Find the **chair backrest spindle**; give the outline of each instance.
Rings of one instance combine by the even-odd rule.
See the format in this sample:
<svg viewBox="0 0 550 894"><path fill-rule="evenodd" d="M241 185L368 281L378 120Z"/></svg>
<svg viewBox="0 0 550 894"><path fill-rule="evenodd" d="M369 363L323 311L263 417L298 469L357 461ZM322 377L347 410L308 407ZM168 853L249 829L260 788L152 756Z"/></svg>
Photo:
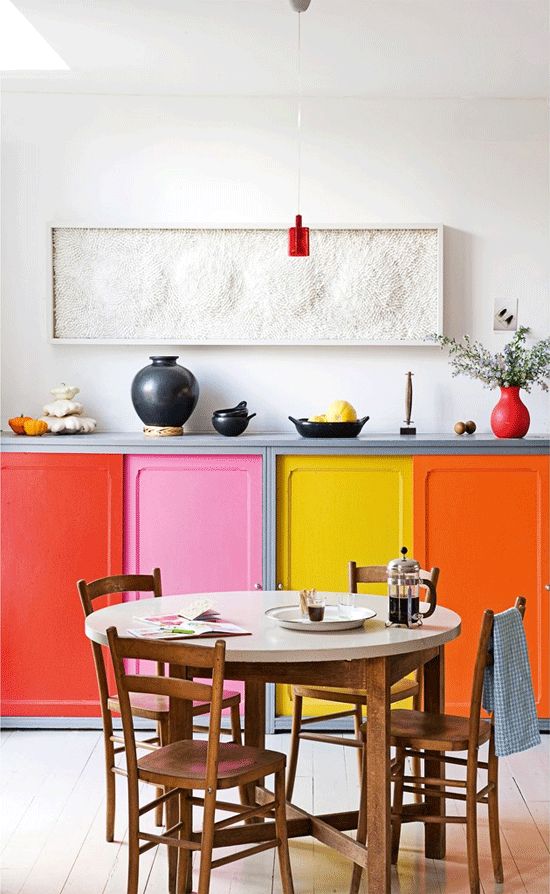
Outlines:
<svg viewBox="0 0 550 894"><path fill-rule="evenodd" d="M358 593L357 584L380 583L386 583L387 577L386 566L382 565L363 566L359 566L354 562L349 562L348 566L349 578L349 591L353 593Z"/></svg>
<svg viewBox="0 0 550 894"><path fill-rule="evenodd" d="M358 593L358 584L385 584L387 581L387 570L385 565L359 566L351 560L348 564L349 592ZM421 569L420 574L421 585L427 592L425 601L431 605L435 597L440 571L439 567L434 567L429 571Z"/></svg>
<svg viewBox="0 0 550 894"><path fill-rule="evenodd" d="M89 616L94 611L93 602L100 597L127 592L144 592L152 593L154 597L162 597L161 573L159 568L155 568L151 575L140 574L132 575L114 575L88 582L80 580L76 583L85 616ZM99 644L91 642L92 652L98 684L101 711L105 727L110 727L110 714L108 707L109 688L103 651ZM157 664L157 673L164 674L164 665Z"/></svg>
<svg viewBox="0 0 550 894"><path fill-rule="evenodd" d="M171 700L191 702L195 700L211 702L206 763L207 784L215 790L217 780L223 694L225 658L225 642L218 639L213 647L185 644L175 644L164 641L146 641L130 637L119 637L115 627L110 627L107 633L116 679L121 712L127 759L129 785L133 786L136 792L138 783L136 745L130 702L130 692L144 692L168 696ZM127 674L124 661L129 658L151 660L176 667L182 672L182 677ZM185 678L186 670L190 668L207 669L212 672L212 684L197 683Z"/></svg>

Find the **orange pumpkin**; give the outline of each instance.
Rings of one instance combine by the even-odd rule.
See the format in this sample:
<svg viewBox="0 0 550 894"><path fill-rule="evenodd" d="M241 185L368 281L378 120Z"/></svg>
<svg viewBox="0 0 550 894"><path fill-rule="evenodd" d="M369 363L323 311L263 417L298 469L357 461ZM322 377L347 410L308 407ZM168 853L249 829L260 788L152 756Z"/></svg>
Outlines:
<svg viewBox="0 0 550 894"><path fill-rule="evenodd" d="M16 434L20 435L25 434L24 425L25 421L31 420L33 417L25 416L21 413L19 417L14 417L8 420L8 423L10 427Z"/></svg>
<svg viewBox="0 0 550 894"><path fill-rule="evenodd" d="M24 423L24 431L26 435L33 436L40 436L48 431L48 427L47 423L40 419L27 418Z"/></svg>

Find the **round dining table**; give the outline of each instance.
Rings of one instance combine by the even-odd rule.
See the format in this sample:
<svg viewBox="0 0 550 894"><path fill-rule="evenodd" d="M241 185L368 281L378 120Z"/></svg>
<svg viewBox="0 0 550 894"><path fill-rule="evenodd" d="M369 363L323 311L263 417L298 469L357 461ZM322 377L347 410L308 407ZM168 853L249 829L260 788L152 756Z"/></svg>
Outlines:
<svg viewBox="0 0 550 894"><path fill-rule="evenodd" d="M367 847L356 842L344 832L357 828L357 810L315 816L294 805L287 805L289 838L311 835L367 869L370 890L382 894L390 891L391 802L390 797L390 685L415 670L423 666L425 711L436 713L444 711L444 646L460 635L461 619L456 613L441 606L418 628L387 627L387 599L378 595L358 594L356 604L373 610L377 615L356 629L333 632L285 629L265 611L281 605L298 605L299 593L278 590L223 592L165 596L109 605L86 617L85 634L96 643L107 644L106 629L114 626L122 637L130 629L140 626L139 618L184 611L191 601L206 597L219 611L222 619L239 625L251 634L225 637L226 645L226 678L245 683L244 744L265 748L265 683L325 685L360 688L367 692L368 716L367 759ZM216 841L217 846L229 846L267 840L273 835L272 822L262 822L218 831ZM175 705L171 705L170 738L175 741L193 736L191 711ZM445 824L425 823L425 853L429 858L445 857ZM440 771L436 754L425 762L426 777L433 777ZM262 787L255 788L255 801L260 804L273 796ZM444 799L428 799L429 812L443 811ZM338 593L326 593L327 604L337 604ZM202 645L215 642L215 638L199 638ZM170 673L182 674L180 667L172 666ZM183 672L193 677L192 667Z"/></svg>

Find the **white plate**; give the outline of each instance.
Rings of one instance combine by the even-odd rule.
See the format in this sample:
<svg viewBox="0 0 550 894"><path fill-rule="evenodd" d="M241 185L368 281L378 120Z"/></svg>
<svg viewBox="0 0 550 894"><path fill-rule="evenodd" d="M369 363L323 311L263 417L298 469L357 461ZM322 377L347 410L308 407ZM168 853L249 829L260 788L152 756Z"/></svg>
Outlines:
<svg viewBox="0 0 550 894"><path fill-rule="evenodd" d="M266 616L275 620L284 628L309 632L325 632L347 630L361 627L365 621L371 619L376 616L376 612L368 608L358 607L348 610L351 616L343 618L337 606L327 604L323 621L313 622L303 617L299 606L280 606L269 609L265 612Z"/></svg>

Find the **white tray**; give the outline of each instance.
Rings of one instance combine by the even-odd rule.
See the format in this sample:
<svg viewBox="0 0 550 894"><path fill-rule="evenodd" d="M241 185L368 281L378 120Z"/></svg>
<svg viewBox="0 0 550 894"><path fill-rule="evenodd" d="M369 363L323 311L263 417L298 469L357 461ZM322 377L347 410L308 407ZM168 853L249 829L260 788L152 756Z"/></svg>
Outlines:
<svg viewBox="0 0 550 894"><path fill-rule="evenodd" d="M265 612L266 616L278 622L284 628L306 632L330 632L347 630L361 627L365 621L371 619L376 616L376 612L367 608L357 607L350 610L350 617L345 618L340 615L338 606L330 605L325 606L325 613L323 621L313 622L302 616L300 606L286 606L273 607Z"/></svg>

